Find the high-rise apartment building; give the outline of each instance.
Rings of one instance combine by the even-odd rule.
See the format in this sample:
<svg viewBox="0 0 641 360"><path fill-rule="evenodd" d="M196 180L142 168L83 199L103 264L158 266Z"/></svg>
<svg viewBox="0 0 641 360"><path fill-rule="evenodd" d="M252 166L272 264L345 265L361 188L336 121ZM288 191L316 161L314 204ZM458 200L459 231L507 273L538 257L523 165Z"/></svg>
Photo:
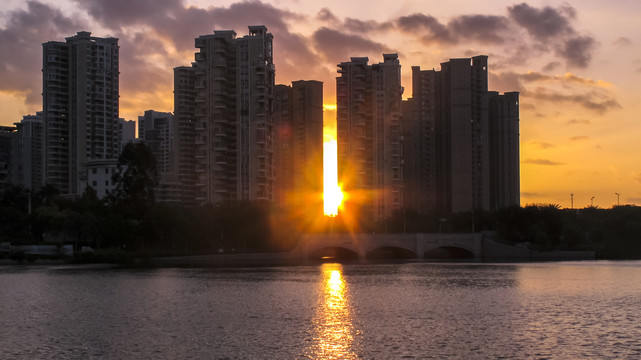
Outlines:
<svg viewBox="0 0 641 360"><path fill-rule="evenodd" d="M51 41L43 44L43 153L44 181L58 187L63 195L76 195L82 192L87 183L87 162L118 159L120 148L120 138L118 130L119 96L119 86L118 39L92 37L90 32L78 32L77 35L66 38L66 42Z"/></svg>
<svg viewBox="0 0 641 360"><path fill-rule="evenodd" d="M238 38L233 30L216 31L212 34L200 36L194 40L198 50L191 68L180 67L175 69L175 75L176 123L179 146L177 156L184 159L192 150L182 142L189 138L189 134L193 128L194 184L194 198L197 203L223 203L242 200L273 200L274 174L273 133L273 104L275 72L272 53L273 37L264 26L249 26L249 35ZM193 105L193 114L185 107ZM183 180L187 181L190 175L185 175ZM186 174L192 170L184 169Z"/></svg>
<svg viewBox="0 0 641 360"><path fill-rule="evenodd" d="M401 85L401 67L397 54L384 54L384 62L376 64L368 65L368 57L352 57L351 61L338 64L340 75L337 79L337 113L338 171L339 180L350 195L350 199L345 205L347 211L355 213L362 221L382 221L394 212L403 208L403 155L401 113L401 106L403 89Z"/></svg>
<svg viewBox="0 0 641 360"><path fill-rule="evenodd" d="M146 110L143 115L138 117L138 129L139 137L149 148L155 157L156 163L156 169L161 177L170 171L170 158L173 151L173 126L174 117L172 113L163 112L159 112L152 110Z"/></svg>
<svg viewBox="0 0 641 360"><path fill-rule="evenodd" d="M282 209L290 206L292 202L295 174L295 169L293 165L293 159L294 155L293 142L294 137L293 130L293 100L292 87L287 85L279 84L274 86L274 127L275 145L274 149L275 171L275 179L274 200Z"/></svg>
<svg viewBox="0 0 641 360"><path fill-rule="evenodd" d="M15 123L17 128L16 139L16 143L14 147L13 160L12 182L23 185L26 188L34 191L40 188L43 182L43 168L42 164L43 158L43 141L42 112L39 112L34 115L25 115L20 123Z"/></svg>
<svg viewBox="0 0 641 360"><path fill-rule="evenodd" d="M438 150L443 160L438 164L439 180L443 181L440 193L440 208L453 212L457 212L489 208L489 184L487 102L487 56L478 56L472 58L452 59L441 64L437 89L438 95L436 107L437 115L437 129L440 141Z"/></svg>
<svg viewBox="0 0 641 360"><path fill-rule="evenodd" d="M434 211L436 207L438 194L437 171L436 165L438 161L436 130L436 96L437 74L435 70L422 70L417 66L412 66L412 87L413 91L412 98L403 102L404 146L404 204L406 209L411 209L421 213L426 214Z"/></svg>
<svg viewBox="0 0 641 360"><path fill-rule="evenodd" d="M292 86L280 85L275 86L274 118L275 132L275 200L282 207L295 207L305 209L311 216L322 217L323 167L323 83L319 81L307 81L301 80L292 82Z"/></svg>
<svg viewBox="0 0 641 360"><path fill-rule="evenodd" d="M16 138L16 132L17 130L15 126L0 126L0 190L12 183L13 164L15 163L14 157L14 153Z"/></svg>
<svg viewBox="0 0 641 360"><path fill-rule="evenodd" d="M132 142L136 139L136 121L132 120L126 120L121 117L118 121L120 141L120 151L121 153L127 143Z"/></svg>
<svg viewBox="0 0 641 360"><path fill-rule="evenodd" d="M195 204L195 188L196 178L195 165L196 161L195 156L196 139L195 130L195 96L196 92L195 83L195 72L193 67L183 66L174 68L174 120L173 124L174 142L174 147L170 162L170 171L174 176L180 188L180 202L189 206Z"/></svg>
<svg viewBox="0 0 641 360"><path fill-rule="evenodd" d="M422 70L418 67L413 67L413 97L407 101L404 111L406 128L405 137L406 166L405 173L407 207L422 213L436 213L443 214L470 211L476 209L488 210L519 202L518 149L518 92L502 96L488 91L488 56L476 56L471 58L452 59L441 64L441 70Z"/></svg>
<svg viewBox="0 0 641 360"><path fill-rule="evenodd" d="M519 115L519 92L508 92L501 96L496 92L489 92L489 133L491 190L490 209L497 209L510 206L520 206L520 184Z"/></svg>

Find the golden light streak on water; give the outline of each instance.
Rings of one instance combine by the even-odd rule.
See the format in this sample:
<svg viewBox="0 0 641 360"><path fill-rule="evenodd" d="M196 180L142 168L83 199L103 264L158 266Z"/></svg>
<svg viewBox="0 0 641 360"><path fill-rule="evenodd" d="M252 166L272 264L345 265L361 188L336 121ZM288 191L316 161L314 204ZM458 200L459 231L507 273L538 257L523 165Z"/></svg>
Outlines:
<svg viewBox="0 0 641 360"><path fill-rule="evenodd" d="M353 349L354 331L348 294L348 287L342 276L342 264L322 264L322 281L320 289L320 300L318 311L314 321L314 342L307 356L313 359L349 359L358 358Z"/></svg>
<svg viewBox="0 0 641 360"><path fill-rule="evenodd" d="M323 143L323 163L324 185L324 214L327 216L338 216L338 209L342 202L343 198L343 194L341 188L338 183L337 168L337 142L336 139Z"/></svg>

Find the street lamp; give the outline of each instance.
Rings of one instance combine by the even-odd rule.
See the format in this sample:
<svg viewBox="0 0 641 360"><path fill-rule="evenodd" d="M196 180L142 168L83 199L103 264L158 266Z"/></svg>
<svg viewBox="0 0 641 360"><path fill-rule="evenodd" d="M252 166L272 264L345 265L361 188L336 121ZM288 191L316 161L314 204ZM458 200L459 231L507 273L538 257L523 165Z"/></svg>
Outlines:
<svg viewBox="0 0 641 360"><path fill-rule="evenodd" d="M595 197L593 195L591 198L591 203L590 207L593 207L593 201Z"/></svg>
<svg viewBox="0 0 641 360"><path fill-rule="evenodd" d="M571 195L571 209L573 209L573 203L574 195L573 193L569 194Z"/></svg>
<svg viewBox="0 0 641 360"><path fill-rule="evenodd" d="M622 194L618 193L615 193L615 194L617 197L617 206L620 206L620 200L619 202L620 196Z"/></svg>

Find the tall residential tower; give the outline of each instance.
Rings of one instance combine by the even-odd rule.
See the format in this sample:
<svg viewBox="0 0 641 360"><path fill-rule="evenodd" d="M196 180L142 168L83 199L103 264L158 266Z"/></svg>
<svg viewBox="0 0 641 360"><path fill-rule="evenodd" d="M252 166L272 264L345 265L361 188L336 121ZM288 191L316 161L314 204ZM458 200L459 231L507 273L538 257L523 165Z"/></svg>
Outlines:
<svg viewBox="0 0 641 360"><path fill-rule="evenodd" d="M249 26L249 35L238 38L233 30L216 31L212 34L196 37L195 44L199 51L195 55L195 61L192 65L194 86L193 115L195 172L195 199L197 203L223 203L242 200L272 200L274 183L273 134L273 99L275 72L272 54L272 34L268 33L265 26ZM185 126L183 115L176 111L177 126ZM181 69L176 73L181 75L180 81L188 81L187 70ZM188 94L185 90L181 90L180 95Z"/></svg>
<svg viewBox="0 0 641 360"><path fill-rule="evenodd" d="M280 206L303 209L314 217L322 216L323 206L322 202L323 184L323 83L319 81L308 81L300 80L292 82L292 86L276 85L275 92L275 149L274 147L276 176L275 187L275 199Z"/></svg>
<svg viewBox="0 0 641 360"><path fill-rule="evenodd" d="M345 205L348 212L352 212L363 222L371 221L379 222L392 215L392 212L403 209L403 155L401 113L401 106L403 89L401 85L401 67L397 54L384 54L384 62L376 64L368 65L368 58L352 57L351 61L338 64L340 75L337 79L337 125L338 147L338 171L339 181L351 198Z"/></svg>
<svg viewBox="0 0 641 360"><path fill-rule="evenodd" d="M441 70L422 70L418 67L413 67L413 96L405 104L404 113L406 128L404 133L406 158L405 175L407 208L423 213L445 214L469 211L477 209L486 210L519 204L518 97L518 93L514 92L503 95L488 91L488 56L476 56L471 58L452 59L441 64Z"/></svg>
<svg viewBox="0 0 641 360"><path fill-rule="evenodd" d="M82 192L87 184L87 163L97 161L102 162L117 159L119 155L120 139L118 128L119 98L119 86L118 39L92 37L90 32L78 32L77 35L66 38L66 42L51 41L43 44L43 151L44 181L58 187L63 195L76 195Z"/></svg>

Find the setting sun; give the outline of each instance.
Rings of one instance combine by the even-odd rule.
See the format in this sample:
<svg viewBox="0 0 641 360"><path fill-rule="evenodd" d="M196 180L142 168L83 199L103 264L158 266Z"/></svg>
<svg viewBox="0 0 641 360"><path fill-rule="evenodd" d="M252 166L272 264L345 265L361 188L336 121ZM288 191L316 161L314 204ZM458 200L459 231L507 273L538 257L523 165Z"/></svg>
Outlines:
<svg viewBox="0 0 641 360"><path fill-rule="evenodd" d="M323 156L324 189L324 214L327 216L338 216L338 207L340 206L343 199L343 194L337 180L337 140L331 140L323 144L324 151Z"/></svg>

